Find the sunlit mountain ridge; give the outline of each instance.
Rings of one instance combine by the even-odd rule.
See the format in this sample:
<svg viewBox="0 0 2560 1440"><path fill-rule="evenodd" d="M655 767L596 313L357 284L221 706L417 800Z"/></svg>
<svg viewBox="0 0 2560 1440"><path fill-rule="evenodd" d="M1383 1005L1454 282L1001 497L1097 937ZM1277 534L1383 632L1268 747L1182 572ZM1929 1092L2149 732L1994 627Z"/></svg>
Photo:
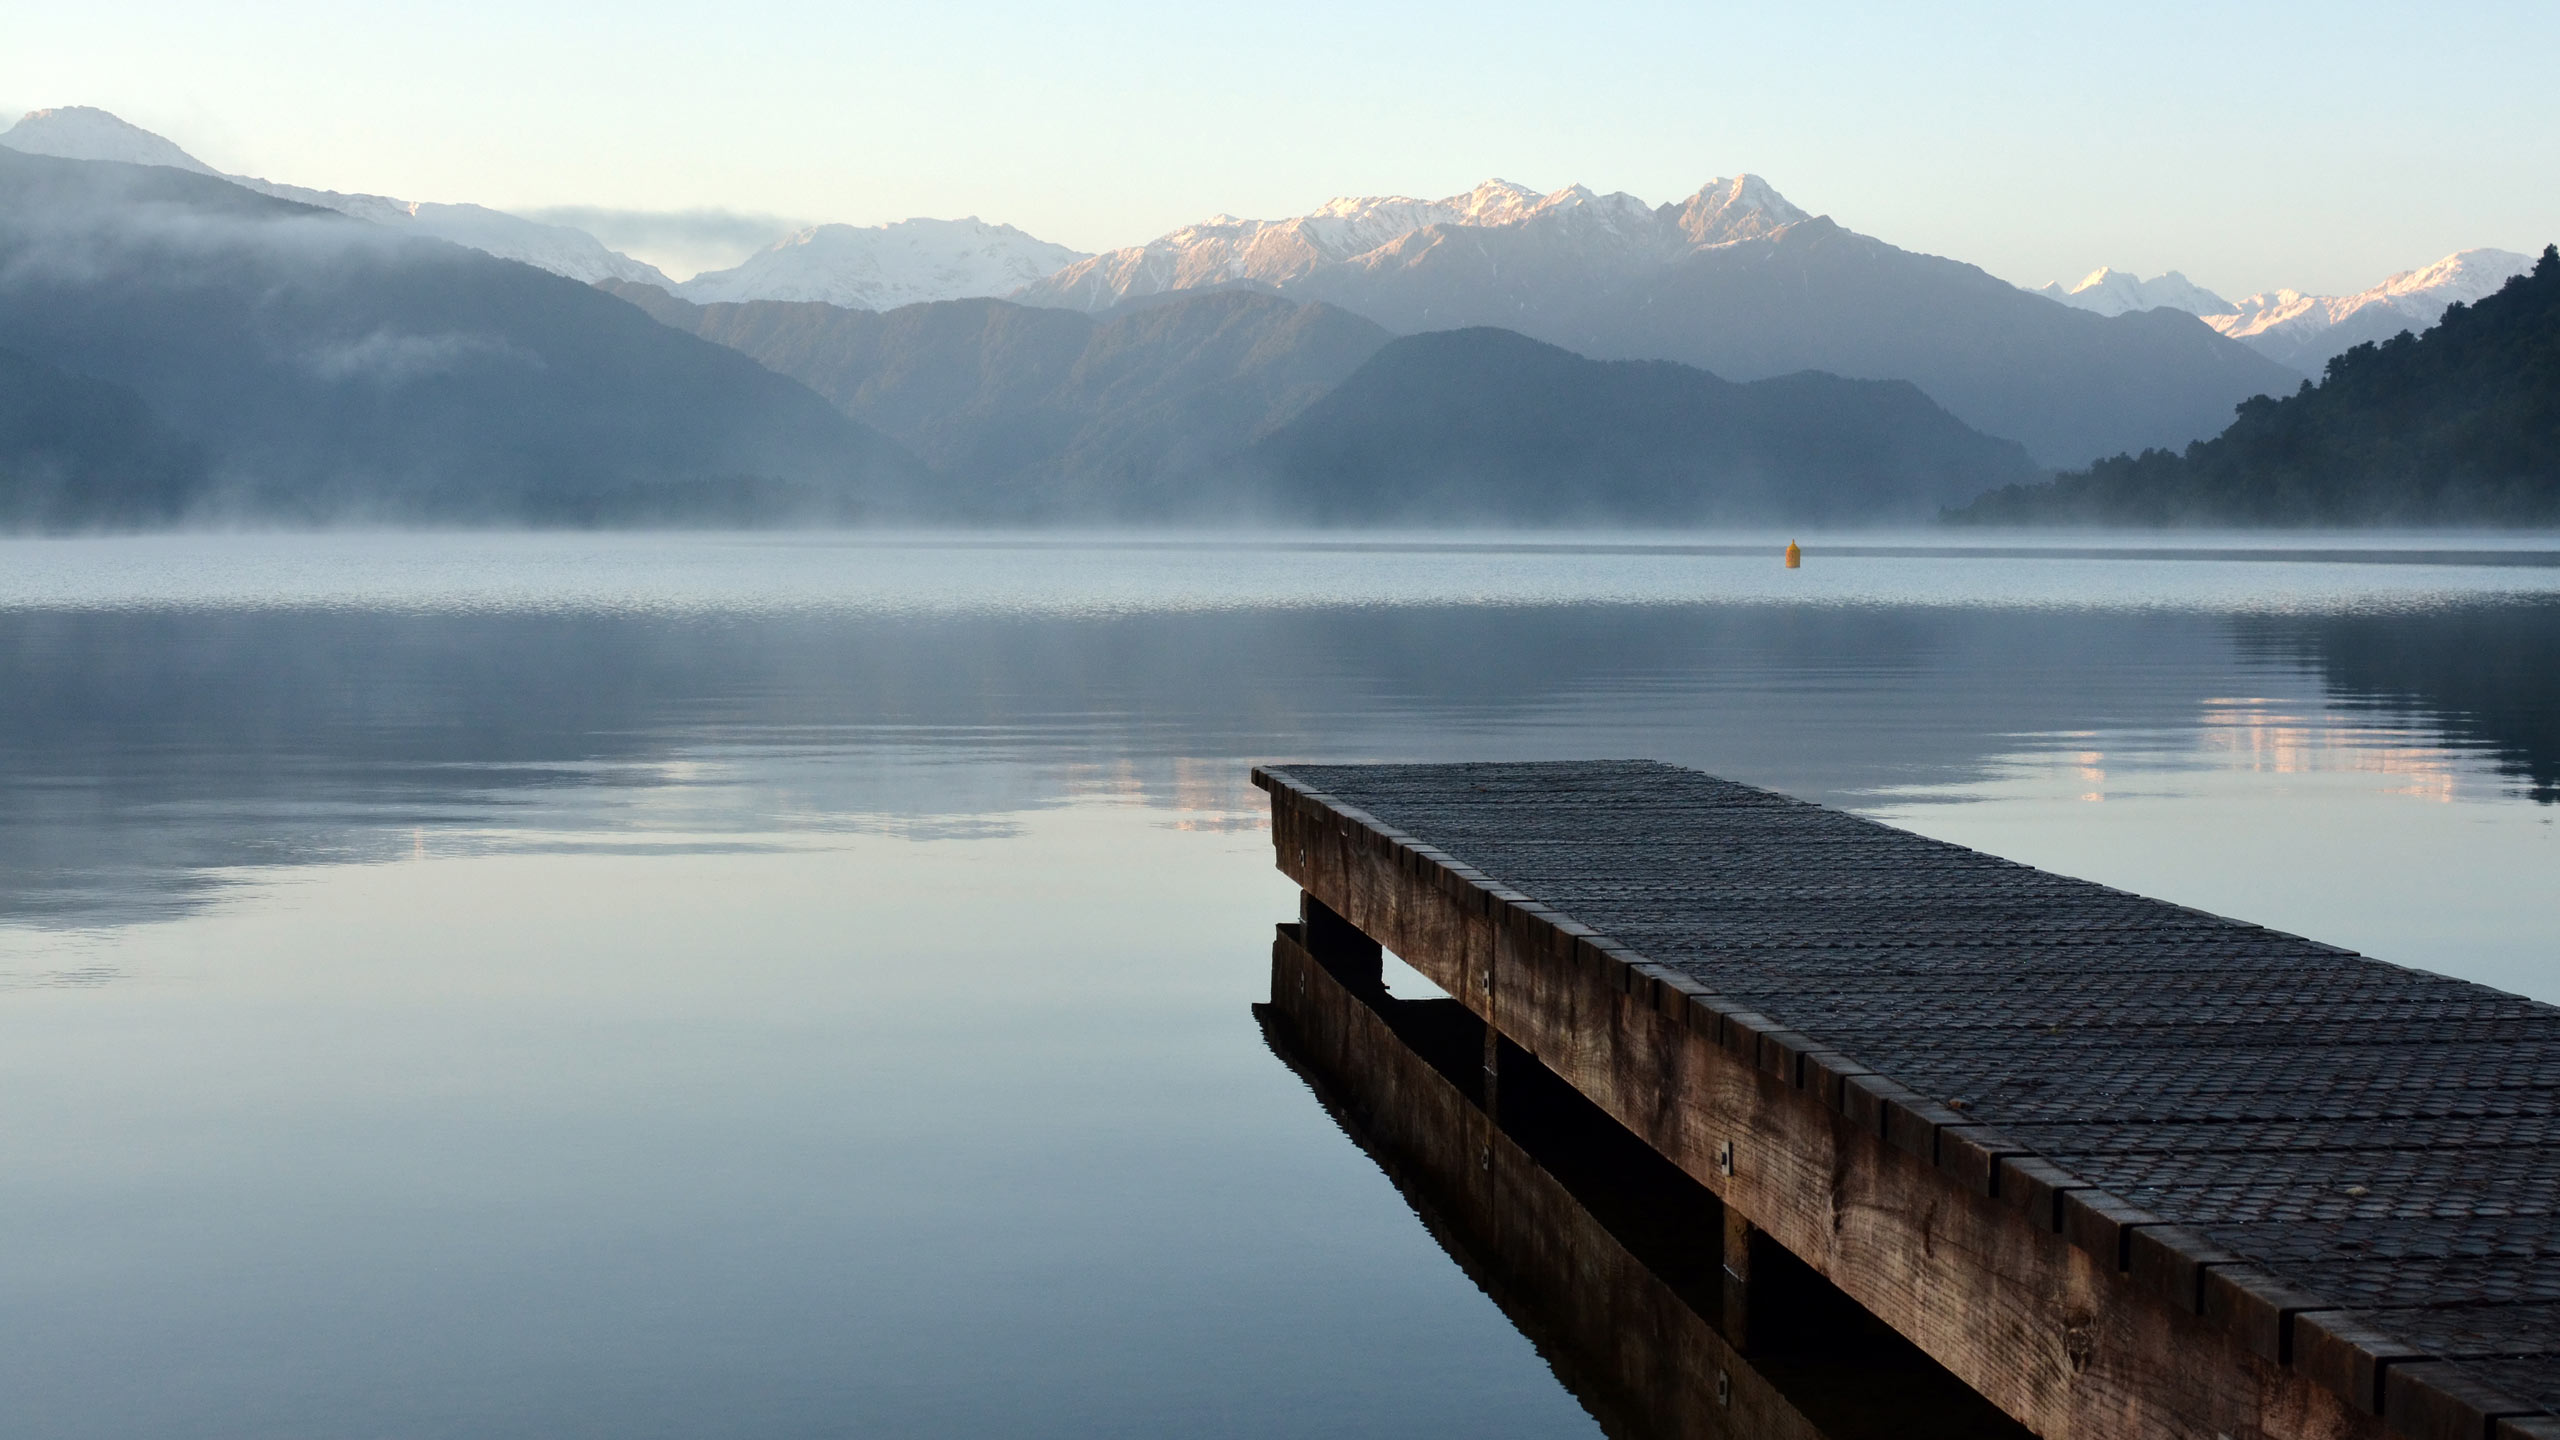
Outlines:
<svg viewBox="0 0 2560 1440"><path fill-rule="evenodd" d="M2423 331L2437 322L2451 304L2475 302L2496 291L2507 279L2531 269L2532 257L2499 249L2479 248L2456 252L2430 264L2394 274L2375 285L2346 296L2314 295L2291 289L2255 293L2237 302L2225 300L2173 271L2151 280L2105 267L2069 288L2050 283L2034 292L2106 316L2162 307L2194 314L2215 330L2305 374L2317 375L2329 359L2359 344L2384 341L2403 331Z"/></svg>
<svg viewBox="0 0 2560 1440"><path fill-rule="evenodd" d="M2290 387L2298 376L2182 315L2104 317L2052 304L1958 261L1905 250L1798 207L1761 176L1714 178L1684 200L1659 204L1575 185L1545 193L1498 179L1438 201L1393 196L1337 200L1299 217L1269 221L1222 216L1064 267L1013 298L1093 311L1161 295L1240 285L1334 305L1402 334L1485 326L1508 329L1598 360L1671 360L1741 382L1816 369L1849 378L1909 381L1972 428L2023 443L2045 465L2077 463L2122 449L2185 442L2217 431L2241 399Z"/></svg>

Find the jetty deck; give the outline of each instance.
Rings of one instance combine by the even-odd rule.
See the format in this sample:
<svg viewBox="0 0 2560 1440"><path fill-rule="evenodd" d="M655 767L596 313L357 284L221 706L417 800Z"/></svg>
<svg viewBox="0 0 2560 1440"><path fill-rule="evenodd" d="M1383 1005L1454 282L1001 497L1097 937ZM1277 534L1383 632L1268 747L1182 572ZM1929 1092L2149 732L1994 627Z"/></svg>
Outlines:
<svg viewBox="0 0 2560 1440"><path fill-rule="evenodd" d="M1715 1195L1724 1208L1726 1268L1748 1267L1747 1237L1783 1247L2011 1417L2043 1436L2403 1436L2410 1440L2560 1440L2560 1009L1983 854L1776 794L1653 762L1262 768L1279 866L1307 892L1307 948L1383 944Z"/></svg>

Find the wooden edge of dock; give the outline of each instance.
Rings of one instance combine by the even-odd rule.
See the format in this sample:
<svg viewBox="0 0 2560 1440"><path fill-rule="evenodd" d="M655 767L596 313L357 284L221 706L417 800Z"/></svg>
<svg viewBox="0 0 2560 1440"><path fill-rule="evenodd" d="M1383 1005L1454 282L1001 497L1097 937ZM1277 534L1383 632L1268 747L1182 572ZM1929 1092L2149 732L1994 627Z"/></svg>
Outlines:
<svg viewBox="0 0 2560 1440"><path fill-rule="evenodd" d="M2290 1286L2199 1234L2113 1195L2010 1138L1583 925L1278 766L1255 766L1251 783L1271 795L1278 866L1307 893L1458 999L2014 1418L2041 1434L2337 1437L2394 1434L2413 1440L2560 1440L2560 1422L2392 1338L2329 1298ZM1732 1161L1741 1140L1777 1165Z"/></svg>
<svg viewBox="0 0 2560 1440"><path fill-rule="evenodd" d="M1381 984L1375 956L1309 937L1304 921L1275 926L1270 1002L1253 1007L1275 1055L1304 1081L1349 1137L1375 1161L1451 1257L1533 1343L1555 1373L1610 1435L1745 1436L1755 1440L1943 1440L2026 1440L2025 1432L1938 1366L1915 1367L1854 1329L1824 1332L1826 1303L1800 1276L1754 1274L1747 1234L1740 1269L1700 1259L1733 1239L1720 1208L1690 1176L1667 1185L1660 1174L1574 1149L1566 1172L1549 1169L1553 1153L1513 1129L1511 1087L1524 1084L1546 1098L1531 1101L1531 1136L1556 1137L1555 1077L1527 1075L1514 1054L1466 1075L1486 1046L1441 1032L1430 1055L1390 1016L1456 1005L1456 1001L1394 998ZM1649 1223L1629 1230L1585 1205L1585 1190L1643 1194L1649 1221L1678 1215L1701 1226L1671 1243ZM1616 1132L1615 1122L1593 1114L1588 1121ZM1651 1151L1621 1131L1624 1145Z"/></svg>

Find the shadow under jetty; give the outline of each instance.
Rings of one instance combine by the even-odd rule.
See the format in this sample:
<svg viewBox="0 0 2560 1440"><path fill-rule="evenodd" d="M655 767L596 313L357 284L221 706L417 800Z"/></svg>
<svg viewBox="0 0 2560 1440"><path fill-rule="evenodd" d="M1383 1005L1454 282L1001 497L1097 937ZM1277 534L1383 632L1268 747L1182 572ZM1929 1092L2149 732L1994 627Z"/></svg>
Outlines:
<svg viewBox="0 0 2560 1440"><path fill-rule="evenodd" d="M1281 926L1273 948L1272 1001L1255 1009L1274 1053L1307 1083L1353 1141L1379 1165L1454 1260L1503 1310L1610 1435L1625 1440L1665 1437L1897 1437L2026 1437L2026 1431L1813 1271L1750 1227L1731 1223L1718 1199L1517 1046L1497 1038L1457 1000L1395 998L1383 986L1380 949L1310 898L1301 923Z"/></svg>

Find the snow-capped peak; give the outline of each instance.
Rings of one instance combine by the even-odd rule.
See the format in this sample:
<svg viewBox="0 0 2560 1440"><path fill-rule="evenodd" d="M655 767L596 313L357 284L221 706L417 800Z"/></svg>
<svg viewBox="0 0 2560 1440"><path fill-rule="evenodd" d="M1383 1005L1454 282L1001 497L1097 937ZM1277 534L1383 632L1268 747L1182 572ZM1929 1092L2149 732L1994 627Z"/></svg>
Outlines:
<svg viewBox="0 0 2560 1440"><path fill-rule="evenodd" d="M1528 187L1497 178L1485 181L1464 195L1452 197L1439 203L1453 211L1455 222L1474 225L1496 225L1514 223L1553 200L1571 193L1588 194L1581 186L1575 185L1551 195L1543 195Z"/></svg>
<svg viewBox="0 0 2560 1440"><path fill-rule="evenodd" d="M676 288L676 292L699 303L756 300L821 301L851 308L885 310L919 302L1006 295L1086 256L1081 252L1043 241L1009 225L987 223L973 216L958 220L919 218L866 227L830 223L798 231L730 269L700 274Z"/></svg>
<svg viewBox="0 0 2560 1440"><path fill-rule="evenodd" d="M2422 295L2448 305L2457 300L2468 303L2481 299L2503 287L2507 280L2532 268L2533 260L2527 255L2490 248L2477 248L2453 253L2429 265L2394 275L2364 294L2393 299Z"/></svg>
<svg viewBox="0 0 2560 1440"><path fill-rule="evenodd" d="M1704 186L1684 204L1677 221L1682 234L1694 247L1714 246L1757 237L1812 217L1782 196L1758 176L1744 174L1729 178L1718 177Z"/></svg>
<svg viewBox="0 0 2560 1440"><path fill-rule="evenodd" d="M2173 270L2151 280L2111 267L2101 267L2082 278L2077 284L2065 288L2060 282L2049 283L2033 292L2071 306L2109 316L2150 309L2168 308L2202 316L2226 313L2233 308L2229 302L2188 280L2182 273Z"/></svg>
<svg viewBox="0 0 2560 1440"><path fill-rule="evenodd" d="M1463 193L1433 200L1404 196L1338 197L1299 217L1247 221L1224 213L1146 243L1081 260L1026 289L1020 297L1028 302L1097 310L1134 297L1243 280L1282 287L1335 266L1391 264L1420 233L1452 228L1491 230L1534 227L1610 253L1672 257L1690 250L1763 235L1809 217L1756 177L1717 178L1681 206L1654 207L1626 192L1601 193L1577 183L1547 193L1495 178Z"/></svg>
<svg viewBox="0 0 2560 1440"><path fill-rule="evenodd" d="M2422 325L2431 324L2453 301L2474 302L2500 289L2510 277L2531 269L2531 257L2498 249L2480 248L2454 253L2428 265L2395 274L2369 289L2344 296L2319 296L2288 289L2252 294L2207 322L2237 338L2266 333L2278 327L2307 321L2318 327L2336 325L2377 306L2385 307Z"/></svg>
<svg viewBox="0 0 2560 1440"><path fill-rule="evenodd" d="M207 175L219 173L165 138L133 125L104 110L84 105L29 111L0 136L0 144L24 153L76 160L107 161L174 168Z"/></svg>
<svg viewBox="0 0 2560 1440"><path fill-rule="evenodd" d="M2397 273L2366 290L2343 296L2310 295L2289 289L2252 294L2222 313L2205 316L2207 325L2297 368L2315 374L2329 358L2360 342L2386 339L2403 329L2421 331L2433 325L2453 302L2475 302L2497 291L2512 277L2533 267L2530 256L2492 248L2477 248L2454 253L2428 265Z"/></svg>

